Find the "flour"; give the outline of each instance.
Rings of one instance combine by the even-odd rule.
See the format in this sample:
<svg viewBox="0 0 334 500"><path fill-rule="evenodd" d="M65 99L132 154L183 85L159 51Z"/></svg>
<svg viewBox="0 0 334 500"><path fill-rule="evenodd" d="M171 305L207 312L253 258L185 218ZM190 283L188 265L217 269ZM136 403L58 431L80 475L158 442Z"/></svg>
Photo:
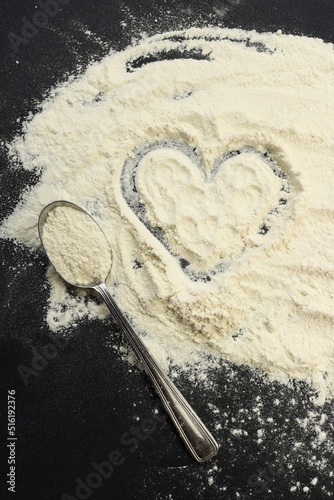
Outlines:
<svg viewBox="0 0 334 500"><path fill-rule="evenodd" d="M200 361L207 367L209 354L241 364L261 369L276 381L303 380L315 386L322 404L327 394L334 395L334 311L333 124L333 83L334 55L332 46L319 40L280 34L261 34L232 29L193 29L188 31L158 35L92 65L82 77L55 90L37 115L26 124L23 137L18 137L10 146L10 154L19 158L25 169L41 171L40 182L26 194L1 229L2 236L20 240L33 247L38 246L37 217L44 205L56 199L70 199L98 216L104 231L112 245L114 257L113 269L107 283L120 307L131 319L138 331L146 333L145 342L160 362L183 366ZM74 311L61 307L70 299L65 289L51 272L51 294L48 321L52 329L71 324L84 315L105 317L105 307L80 301Z"/></svg>
<svg viewBox="0 0 334 500"><path fill-rule="evenodd" d="M48 213L42 229L42 237L43 245L51 261L60 275L68 282L83 286L103 284L111 267L111 255L108 243L103 233L93 219L83 211L69 206L57 206Z"/></svg>

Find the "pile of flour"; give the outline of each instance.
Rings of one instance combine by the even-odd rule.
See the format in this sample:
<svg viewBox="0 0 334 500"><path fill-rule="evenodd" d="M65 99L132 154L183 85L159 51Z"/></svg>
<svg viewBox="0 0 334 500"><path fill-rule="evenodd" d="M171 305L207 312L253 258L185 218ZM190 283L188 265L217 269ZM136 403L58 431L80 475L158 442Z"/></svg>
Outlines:
<svg viewBox="0 0 334 500"><path fill-rule="evenodd" d="M111 252L107 241L103 233L99 227L89 215L76 207L61 205L49 210L41 229L43 246L46 251L48 256L58 273L68 282L81 286L98 285L104 282L109 273L111 266Z"/></svg>
<svg viewBox="0 0 334 500"><path fill-rule="evenodd" d="M215 357L262 369L275 379L286 381L290 378L307 381L318 389L320 402L334 393L334 218L333 214L334 158L334 92L333 83L334 57L333 46L316 39L273 33L265 34L218 28L169 33L149 38L121 53L114 53L88 68L85 74L53 91L39 113L25 124L24 134L8 146L14 161L18 157L25 169L41 171L40 182L28 192L1 228L1 235L38 247L37 216L44 205L56 199L65 199L80 204L96 217L112 245L114 260L108 284L119 305L140 332L144 332L147 345L160 361L181 366L201 360L204 365ZM84 315L106 317L104 305L73 300L63 283L51 269L49 276L52 286L47 320L53 331L70 325Z"/></svg>

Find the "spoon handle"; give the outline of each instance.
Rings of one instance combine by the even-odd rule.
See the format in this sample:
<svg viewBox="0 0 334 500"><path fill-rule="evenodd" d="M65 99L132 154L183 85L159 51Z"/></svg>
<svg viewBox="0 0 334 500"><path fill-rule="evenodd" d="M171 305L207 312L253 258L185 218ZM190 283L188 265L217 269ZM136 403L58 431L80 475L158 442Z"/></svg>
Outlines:
<svg viewBox="0 0 334 500"><path fill-rule="evenodd" d="M118 323L141 362L148 376L152 382L165 408L176 428L185 445L194 459L199 462L204 462L212 458L218 453L219 447L216 441L189 404L166 374L165 374L156 361L150 354L145 346L121 311L107 289L106 285L103 283L93 288L100 294L111 313Z"/></svg>

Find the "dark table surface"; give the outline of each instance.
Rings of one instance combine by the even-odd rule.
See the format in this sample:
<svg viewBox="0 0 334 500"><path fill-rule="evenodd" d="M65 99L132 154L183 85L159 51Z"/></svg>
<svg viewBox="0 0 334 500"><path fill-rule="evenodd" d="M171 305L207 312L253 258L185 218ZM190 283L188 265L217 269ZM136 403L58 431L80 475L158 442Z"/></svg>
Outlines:
<svg viewBox="0 0 334 500"><path fill-rule="evenodd" d="M310 388L294 383L290 387L267 383L261 374L254 375L246 368L226 364L217 372L209 374L217 388L210 396L210 407L207 393L200 383L194 385L186 376L178 380L180 388L215 434L221 445L221 452L215 460L202 466L194 463L175 434L145 376L135 368L131 371L118 352L106 347L106 341L118 331L111 321L80 322L75 334L65 346L58 346L58 355L28 375L26 386L17 368L22 365L32 370L38 361L36 355L52 342L44 317L48 292L46 277L47 261L40 256L31 256L28 250L1 240L0 317L1 449L4 458L0 468L1 498L44 500L83 498L126 500L232 499L327 498L334 490L328 464L334 462L330 449L320 455L328 465L319 471L319 458L312 464L312 430L299 436L294 422L297 416L305 416L312 406L309 402ZM43 2L28 0L2 0L0 8L1 37L0 116L0 216L2 220L12 211L26 186L36 183L36 174L19 169L13 172L2 146L20 132L23 121L30 111L34 112L49 89L108 53L110 49L123 49L142 31L151 34L193 26L220 25L265 31L281 29L286 33L320 37L334 43L334 0L284 0L174 1L58 0L59 11L40 18L42 25L36 28L36 12L43 12ZM16 390L16 495L7 490L6 481L8 452L6 447L8 390ZM262 444L257 441L258 420L251 410L260 400L263 418L272 415L276 398L281 401L280 408L275 410L275 431L268 430ZM94 465L114 461L113 469L101 484ZM247 429L247 434L239 436L231 432L233 418L240 418L240 408L248 417L234 425ZM322 410L329 416L327 430L333 434L333 406L328 402ZM298 437L303 443L303 457L290 451ZM88 29L101 40L83 34ZM313 477L318 477L318 484L309 484ZM235 383L229 383L233 369ZM310 491L301 491L307 483Z"/></svg>

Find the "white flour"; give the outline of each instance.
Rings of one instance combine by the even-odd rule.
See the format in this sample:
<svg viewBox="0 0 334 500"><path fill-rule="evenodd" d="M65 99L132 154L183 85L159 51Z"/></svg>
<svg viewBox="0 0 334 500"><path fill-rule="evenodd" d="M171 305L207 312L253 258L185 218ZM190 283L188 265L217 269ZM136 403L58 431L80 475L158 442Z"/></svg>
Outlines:
<svg viewBox="0 0 334 500"><path fill-rule="evenodd" d="M105 281L111 267L111 256L109 247L105 237L97 225L89 215L82 211L68 206L57 206L48 213L42 229L42 234L43 244L48 256L58 272L66 281L82 286L97 285Z"/></svg>
<svg viewBox="0 0 334 500"><path fill-rule="evenodd" d="M171 361L182 366L204 357L210 350L231 361L262 369L275 379L286 381L290 378L307 381L318 389L320 404L327 394L334 395L334 244L333 187L334 183L333 90L334 55L332 45L308 38L225 29L194 29L189 31L156 36L91 66L83 76L55 91L39 113L26 125L25 134L11 145L11 153L18 156L26 169L43 170L41 180L25 197L2 227L2 235L38 247L37 218L42 206L56 199L67 199L83 206L93 215L97 215L113 249L114 263L108 284L118 303L139 330L146 332L145 341L161 362ZM104 306L76 301L68 295L63 283L50 271L52 286L48 321L52 329L71 324L85 314L102 317L107 314ZM147 63L145 57L158 54L158 60L170 53L175 59ZM175 58L195 54L195 58Z"/></svg>

